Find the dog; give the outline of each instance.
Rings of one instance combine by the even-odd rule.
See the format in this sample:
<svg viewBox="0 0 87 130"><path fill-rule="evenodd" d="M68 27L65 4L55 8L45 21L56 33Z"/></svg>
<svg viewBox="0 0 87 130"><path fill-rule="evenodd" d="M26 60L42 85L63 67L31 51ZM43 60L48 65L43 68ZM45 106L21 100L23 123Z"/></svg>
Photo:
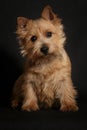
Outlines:
<svg viewBox="0 0 87 130"><path fill-rule="evenodd" d="M77 111L78 109L77 103L76 100L77 92L74 86L73 85L71 77L71 63L69 57L66 52L64 48L66 37L64 32L63 25L60 18L53 12L52 8L48 5L47 6L46 5L42 11L41 16L41 17L35 20L30 19L23 17L18 17L17 20L17 31L16 31L19 41L19 45L21 49L21 53L25 58L24 71L22 75L18 78L13 88L12 96L12 100L11 104L13 108L17 107L20 103L21 105L21 109L25 111L34 111L38 110L42 108L49 108L53 107L54 104L59 104L60 106L59 110L64 111Z"/></svg>

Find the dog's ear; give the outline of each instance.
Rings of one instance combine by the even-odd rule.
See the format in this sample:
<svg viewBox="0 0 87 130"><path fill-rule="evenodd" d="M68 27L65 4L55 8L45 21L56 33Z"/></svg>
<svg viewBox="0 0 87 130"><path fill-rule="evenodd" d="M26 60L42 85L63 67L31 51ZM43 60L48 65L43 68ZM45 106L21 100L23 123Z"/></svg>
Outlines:
<svg viewBox="0 0 87 130"><path fill-rule="evenodd" d="M29 18L22 17L18 17L17 20L17 24L19 28L24 29L26 26L29 20L27 19Z"/></svg>
<svg viewBox="0 0 87 130"><path fill-rule="evenodd" d="M43 10L41 15L42 17L43 18L47 20L47 19L50 20L54 20L55 18L56 16L57 18L56 14L53 13L51 6L48 5L46 6L45 7Z"/></svg>
<svg viewBox="0 0 87 130"><path fill-rule="evenodd" d="M42 12L41 17L44 19L49 20L56 24L56 23L61 22L61 19L58 17L57 16L52 10L51 6L47 5L47 7L46 5Z"/></svg>

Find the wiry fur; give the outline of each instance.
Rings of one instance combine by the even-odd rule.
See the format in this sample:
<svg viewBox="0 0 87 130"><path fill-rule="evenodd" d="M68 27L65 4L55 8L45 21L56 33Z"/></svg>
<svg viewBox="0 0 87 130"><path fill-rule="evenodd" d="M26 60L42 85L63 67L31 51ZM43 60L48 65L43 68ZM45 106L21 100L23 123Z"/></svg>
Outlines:
<svg viewBox="0 0 87 130"><path fill-rule="evenodd" d="M60 110L65 111L74 111L78 110L78 108L75 99L76 95L76 91L73 86L73 84L71 78L71 64L69 58L66 53L64 48L65 38L66 40L65 35L63 31L63 26L61 23L60 17L59 19L56 14L54 14L50 6L46 6L42 12L41 18L40 18L36 20L30 20L26 18L22 17L18 17L17 24L18 22L17 31L17 32L21 49L22 49L21 52L23 56L26 56L25 66L24 68L24 72L17 80L13 89L12 103L12 107L17 107L19 103L22 103L22 109L28 111L34 110L34 111L39 109L39 108L43 107L47 108L48 107L52 107L55 102L60 102ZM49 50L47 55L43 54L40 50L44 43L49 49ZM46 36L46 32L52 32L52 37L48 38ZM37 40L34 42L30 41L32 36L37 36Z"/></svg>

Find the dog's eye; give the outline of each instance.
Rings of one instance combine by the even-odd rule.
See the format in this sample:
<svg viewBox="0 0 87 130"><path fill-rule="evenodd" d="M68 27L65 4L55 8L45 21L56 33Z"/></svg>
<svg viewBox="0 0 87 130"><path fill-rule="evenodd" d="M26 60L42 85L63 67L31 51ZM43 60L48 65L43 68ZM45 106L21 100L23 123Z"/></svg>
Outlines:
<svg viewBox="0 0 87 130"><path fill-rule="evenodd" d="M47 32L46 35L46 37L50 38L51 36L52 38L52 32Z"/></svg>
<svg viewBox="0 0 87 130"><path fill-rule="evenodd" d="M37 36L32 36L31 39L32 42L35 42L37 40Z"/></svg>

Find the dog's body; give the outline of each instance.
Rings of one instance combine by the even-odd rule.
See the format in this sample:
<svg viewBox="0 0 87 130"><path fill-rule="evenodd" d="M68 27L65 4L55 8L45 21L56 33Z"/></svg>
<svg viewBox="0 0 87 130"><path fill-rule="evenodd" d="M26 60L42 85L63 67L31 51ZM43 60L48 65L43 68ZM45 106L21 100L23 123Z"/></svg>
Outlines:
<svg viewBox="0 0 87 130"><path fill-rule="evenodd" d="M17 107L20 102L22 103L22 109L25 110L29 111L33 110L37 110L42 107L49 108L47 107L52 107L54 103L60 102L60 110L65 111L74 111L78 110L75 99L76 95L76 91L73 86L71 78L71 64L69 58L66 53L64 49L65 36L63 30L63 25L61 24L61 20L53 13L51 8L48 6L46 7L45 7L43 11L40 19L34 20L30 20L26 18L20 17L18 18L18 22L17 35L18 33L21 49L21 53L25 56L26 54L26 58L24 72L19 78L16 82L16 83L13 90L13 96L12 105L13 107Z"/></svg>

